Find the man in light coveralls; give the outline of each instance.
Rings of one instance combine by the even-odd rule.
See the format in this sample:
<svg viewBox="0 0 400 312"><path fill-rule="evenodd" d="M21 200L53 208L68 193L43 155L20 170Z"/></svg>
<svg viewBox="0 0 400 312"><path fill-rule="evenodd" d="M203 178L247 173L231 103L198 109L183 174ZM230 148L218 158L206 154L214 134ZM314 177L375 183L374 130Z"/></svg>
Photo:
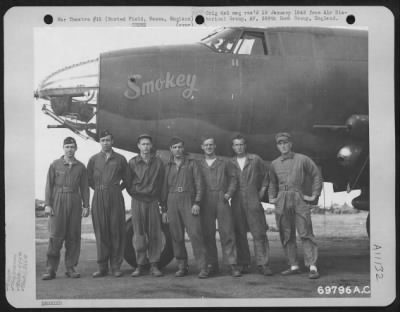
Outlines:
<svg viewBox="0 0 400 312"><path fill-rule="evenodd" d="M296 234L296 227L303 244L305 266L310 268L309 278L316 279L319 275L316 264L318 255L317 245L315 239L312 228L311 213L309 203L314 202L318 199L322 188L322 178L319 170L315 163L307 156L297 153L292 152L292 145L290 133L283 132L276 135L275 139L281 156L276 159L272 162L270 173L270 182L269 193L270 203L275 205L276 221L279 228L280 237L290 268L280 273L283 275L289 275L301 273L297 259ZM311 180L311 185L307 185L309 180Z"/></svg>

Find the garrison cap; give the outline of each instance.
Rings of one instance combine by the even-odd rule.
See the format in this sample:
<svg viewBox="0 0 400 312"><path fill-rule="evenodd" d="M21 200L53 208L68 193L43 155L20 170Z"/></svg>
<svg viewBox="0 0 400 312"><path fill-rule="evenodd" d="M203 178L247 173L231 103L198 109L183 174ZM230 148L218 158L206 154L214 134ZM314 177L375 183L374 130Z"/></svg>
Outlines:
<svg viewBox="0 0 400 312"><path fill-rule="evenodd" d="M280 132L282 133L277 133L275 137L277 143L281 141L291 141L291 135L289 133L285 132Z"/></svg>
<svg viewBox="0 0 400 312"><path fill-rule="evenodd" d="M101 131L100 134L99 138L103 138L104 137L109 136L113 137L112 133L108 130L106 129L105 129Z"/></svg>
<svg viewBox="0 0 400 312"><path fill-rule="evenodd" d="M183 143L184 145L184 140L179 137L175 136L171 138L169 145L170 147L174 145L179 143Z"/></svg>
<svg viewBox="0 0 400 312"><path fill-rule="evenodd" d="M141 139L146 138L150 140L152 143L153 141L153 140L152 136L146 133L144 133L140 135L137 137L137 143L139 143Z"/></svg>
<svg viewBox="0 0 400 312"><path fill-rule="evenodd" d="M70 137L67 137L64 139L63 146L67 144L75 144L76 147L77 145L76 140L74 138Z"/></svg>

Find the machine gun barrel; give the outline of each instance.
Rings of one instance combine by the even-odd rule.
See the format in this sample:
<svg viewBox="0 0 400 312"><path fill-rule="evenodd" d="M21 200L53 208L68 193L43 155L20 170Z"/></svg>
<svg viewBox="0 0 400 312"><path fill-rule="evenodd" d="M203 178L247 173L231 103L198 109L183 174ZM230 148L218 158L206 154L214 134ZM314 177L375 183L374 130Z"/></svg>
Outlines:
<svg viewBox="0 0 400 312"><path fill-rule="evenodd" d="M65 125L47 125L47 128L51 129L52 128L70 128Z"/></svg>

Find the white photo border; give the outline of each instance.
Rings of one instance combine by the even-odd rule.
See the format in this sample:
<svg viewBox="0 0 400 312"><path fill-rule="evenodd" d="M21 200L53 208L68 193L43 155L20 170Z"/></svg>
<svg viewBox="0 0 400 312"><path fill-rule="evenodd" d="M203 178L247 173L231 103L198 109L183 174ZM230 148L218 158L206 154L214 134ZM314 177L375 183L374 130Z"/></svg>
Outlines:
<svg viewBox="0 0 400 312"><path fill-rule="evenodd" d="M388 306L396 297L396 265L395 252L396 248L395 209L395 144L394 97L394 17L390 10L384 7L340 6L326 8L344 10L357 18L357 25L368 28L369 73L370 167L371 207L379 207L371 210L371 239L370 243L371 271L371 298L286 298L284 302L278 298L249 300L245 299L173 299L144 300L140 299L102 300L61 300L61 307L126 307L134 305L138 307L221 306L349 306ZM44 25L43 16L50 13L53 17L68 15L84 16L107 15L111 11L117 14L133 8L127 7L13 7L4 15L4 74L5 168L6 284L17 263L22 263L24 291L9 289L6 293L9 303L16 307L42 307L42 300L36 300L35 220L33 208L34 192L34 159L28 155L35 148L34 131L34 118L33 91L36 87L33 83L34 70L33 65L34 27L77 27L76 23L55 23L51 26ZM177 7L171 8L161 7L134 7L136 15L146 15L149 9L153 13L168 14L168 10L178 11L183 16L195 16L217 8L197 7ZM83 22L78 27L125 27L129 25ZM324 23L314 21L313 26L345 26L345 16L341 20ZM205 26L236 26L228 20L227 24L207 22ZM176 23L171 25L154 23L148 26L176 27ZM301 22L291 22L290 26L311 26ZM384 278L378 278L381 265L384 269ZM376 249L380 249L378 262ZM289 26L284 23L279 26Z"/></svg>

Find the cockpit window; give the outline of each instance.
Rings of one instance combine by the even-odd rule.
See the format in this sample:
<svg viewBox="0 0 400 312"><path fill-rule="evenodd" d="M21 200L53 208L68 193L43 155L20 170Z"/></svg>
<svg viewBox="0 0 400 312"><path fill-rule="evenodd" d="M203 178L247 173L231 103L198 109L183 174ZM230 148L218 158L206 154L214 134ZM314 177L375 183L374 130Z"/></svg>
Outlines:
<svg viewBox="0 0 400 312"><path fill-rule="evenodd" d="M226 28L215 32L204 38L200 42L203 44L220 53L228 53L232 52L232 50L236 42L239 37L241 32L239 29L234 29Z"/></svg>
<svg viewBox="0 0 400 312"><path fill-rule="evenodd" d="M244 32L235 48L234 52L235 54L250 55L266 55L267 51L265 42L265 38L264 33L258 32Z"/></svg>

